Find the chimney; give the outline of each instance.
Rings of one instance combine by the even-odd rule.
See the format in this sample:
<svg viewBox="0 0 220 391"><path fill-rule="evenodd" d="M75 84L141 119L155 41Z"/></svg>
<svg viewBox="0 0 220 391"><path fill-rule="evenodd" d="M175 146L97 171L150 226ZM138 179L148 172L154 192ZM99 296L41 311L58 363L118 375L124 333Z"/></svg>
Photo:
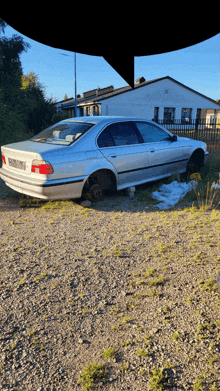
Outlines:
<svg viewBox="0 0 220 391"><path fill-rule="evenodd" d="M136 79L136 84L140 84L146 81L144 77L138 77L140 78Z"/></svg>
<svg viewBox="0 0 220 391"><path fill-rule="evenodd" d="M99 86L96 90L96 95L98 96L103 95L108 93L113 92L114 88L112 85L104 88L99 88Z"/></svg>

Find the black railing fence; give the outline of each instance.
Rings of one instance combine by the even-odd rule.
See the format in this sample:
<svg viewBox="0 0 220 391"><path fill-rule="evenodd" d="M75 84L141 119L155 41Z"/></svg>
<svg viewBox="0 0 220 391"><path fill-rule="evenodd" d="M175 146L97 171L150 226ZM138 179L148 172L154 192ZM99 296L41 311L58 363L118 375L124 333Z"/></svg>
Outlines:
<svg viewBox="0 0 220 391"><path fill-rule="evenodd" d="M209 152L213 150L220 149L220 119L214 120L201 119L199 120L191 120L187 121L177 120L173 121L161 120L154 121L161 125L172 133L181 137L186 137L191 138L197 140L203 141L207 144L207 148Z"/></svg>

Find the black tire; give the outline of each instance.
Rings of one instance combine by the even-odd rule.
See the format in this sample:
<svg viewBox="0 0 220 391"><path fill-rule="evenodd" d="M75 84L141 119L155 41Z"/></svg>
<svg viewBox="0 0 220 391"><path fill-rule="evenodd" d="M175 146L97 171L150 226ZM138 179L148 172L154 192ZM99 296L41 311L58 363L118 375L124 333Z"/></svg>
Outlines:
<svg viewBox="0 0 220 391"><path fill-rule="evenodd" d="M204 153L200 151L196 152L190 157L190 158L187 165L186 171L186 175L190 175L194 173L200 172L200 171L204 164Z"/></svg>

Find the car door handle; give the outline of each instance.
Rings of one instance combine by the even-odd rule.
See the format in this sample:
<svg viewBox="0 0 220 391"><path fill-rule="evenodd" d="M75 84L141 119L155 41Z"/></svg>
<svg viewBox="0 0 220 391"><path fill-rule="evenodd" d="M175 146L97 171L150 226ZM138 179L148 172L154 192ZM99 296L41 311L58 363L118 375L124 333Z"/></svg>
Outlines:
<svg viewBox="0 0 220 391"><path fill-rule="evenodd" d="M153 150L150 150L151 154L152 153L156 150L151 149Z"/></svg>
<svg viewBox="0 0 220 391"><path fill-rule="evenodd" d="M116 158L116 155L112 155L114 156L109 156L112 158Z"/></svg>

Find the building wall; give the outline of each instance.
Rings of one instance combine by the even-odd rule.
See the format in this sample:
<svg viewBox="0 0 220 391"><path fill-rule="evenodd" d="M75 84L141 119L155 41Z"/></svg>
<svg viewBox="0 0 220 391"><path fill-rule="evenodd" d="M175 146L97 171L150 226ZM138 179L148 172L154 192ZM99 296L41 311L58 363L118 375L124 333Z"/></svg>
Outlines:
<svg viewBox="0 0 220 391"><path fill-rule="evenodd" d="M166 107L175 108L175 119L181 120L181 108L192 108L192 119L196 119L197 108L204 109L210 109L217 108L214 103L190 91L168 79L162 80L125 93L120 94L105 100L101 101L101 115L105 115L132 116L150 119L150 120L154 118L154 107L159 107L159 115L158 119L164 119L164 108Z"/></svg>

